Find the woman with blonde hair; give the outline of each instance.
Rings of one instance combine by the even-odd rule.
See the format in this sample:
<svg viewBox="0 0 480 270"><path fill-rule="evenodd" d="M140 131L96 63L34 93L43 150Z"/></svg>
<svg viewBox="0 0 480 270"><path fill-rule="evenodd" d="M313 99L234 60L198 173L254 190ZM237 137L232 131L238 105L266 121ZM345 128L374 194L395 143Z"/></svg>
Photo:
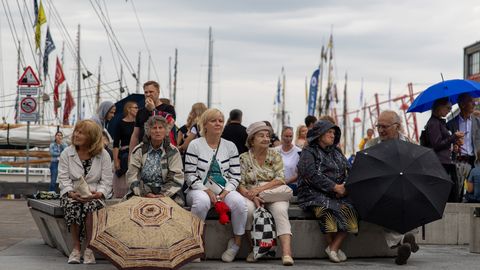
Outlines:
<svg viewBox="0 0 480 270"><path fill-rule="evenodd" d="M235 144L230 141L221 138L224 126L224 115L217 109L208 109L202 115L199 122L201 137L194 140L190 143L186 152L185 163L185 178L188 188L186 191L187 195L187 204L191 206L191 212L204 220L210 208L215 205L218 201L222 201L229 207L231 214L231 220L234 236L228 242L226 251L222 255L222 261L229 262L233 261L239 249L241 243L241 239L245 232L245 225L247 217L247 208L244 198L236 190L240 181L240 168L238 152Z"/></svg>
<svg viewBox="0 0 480 270"><path fill-rule="evenodd" d="M78 122L75 126L72 137L72 145L65 149L60 156L58 179L61 191L61 199L60 203L64 210L64 219L73 239L73 249L67 262L71 264L76 264L80 263L80 259L81 241L85 239L85 246L88 246L91 239L92 227L92 212L99 210L105 206L105 199L109 197L112 189L112 163L109 155L104 148L102 136L102 130L100 126L92 120L83 120ZM91 195L87 196L82 196L79 191L74 188L76 181L84 181L88 184ZM84 253L83 260L83 264L95 264L95 258L91 249L86 248Z"/></svg>
<svg viewBox="0 0 480 270"><path fill-rule="evenodd" d="M198 122L201 116L207 109L206 105L200 102L193 104L190 112L188 117L186 126L188 129L187 135L185 138L183 134L179 134L179 138L183 136L184 137L184 139L181 145L179 145L179 150L182 154L183 153L187 150L189 144L193 139L198 138L200 134L199 129Z"/></svg>
<svg viewBox="0 0 480 270"><path fill-rule="evenodd" d="M295 146L300 147L298 148L303 148L307 140L307 134L308 130L307 126L303 125L299 125L296 130L295 137Z"/></svg>

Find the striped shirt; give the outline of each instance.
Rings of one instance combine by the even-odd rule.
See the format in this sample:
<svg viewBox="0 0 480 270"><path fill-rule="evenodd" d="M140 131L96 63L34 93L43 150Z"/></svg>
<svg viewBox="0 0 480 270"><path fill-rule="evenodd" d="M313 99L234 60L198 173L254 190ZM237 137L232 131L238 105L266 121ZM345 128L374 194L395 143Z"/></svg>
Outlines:
<svg viewBox="0 0 480 270"><path fill-rule="evenodd" d="M217 151L216 159L220 167L222 175L227 181L225 188L225 190L230 191L236 190L240 182L241 175L240 170L239 156L235 144L222 138L218 149L212 149L203 137L192 140L188 147L185 158L185 180L190 189L199 190L205 190L207 189L204 184L213 157L216 151Z"/></svg>

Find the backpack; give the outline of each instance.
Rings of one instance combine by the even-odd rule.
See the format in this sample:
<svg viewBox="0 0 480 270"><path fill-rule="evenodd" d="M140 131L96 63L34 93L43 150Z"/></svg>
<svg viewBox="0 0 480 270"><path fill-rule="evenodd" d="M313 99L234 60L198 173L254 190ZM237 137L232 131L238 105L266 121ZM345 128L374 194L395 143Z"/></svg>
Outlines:
<svg viewBox="0 0 480 270"><path fill-rule="evenodd" d="M430 148L431 146L429 141L427 127L425 126L424 130L422 130L419 140L421 146L428 147Z"/></svg>

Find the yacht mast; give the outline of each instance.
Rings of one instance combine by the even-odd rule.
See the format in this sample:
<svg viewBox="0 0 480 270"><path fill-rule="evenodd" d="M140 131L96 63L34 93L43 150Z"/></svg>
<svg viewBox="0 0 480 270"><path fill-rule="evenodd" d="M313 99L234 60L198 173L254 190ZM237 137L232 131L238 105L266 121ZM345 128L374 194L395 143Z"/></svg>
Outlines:
<svg viewBox="0 0 480 270"><path fill-rule="evenodd" d="M212 102L212 75L213 55L213 46L212 33L212 29L213 28L209 27L209 49L208 68L208 88L207 103L207 107L210 108L211 108Z"/></svg>
<svg viewBox="0 0 480 270"><path fill-rule="evenodd" d="M77 122L81 120L82 116L81 112L82 108L81 97L81 67L80 48L80 24L78 24L77 41L77 90Z"/></svg>

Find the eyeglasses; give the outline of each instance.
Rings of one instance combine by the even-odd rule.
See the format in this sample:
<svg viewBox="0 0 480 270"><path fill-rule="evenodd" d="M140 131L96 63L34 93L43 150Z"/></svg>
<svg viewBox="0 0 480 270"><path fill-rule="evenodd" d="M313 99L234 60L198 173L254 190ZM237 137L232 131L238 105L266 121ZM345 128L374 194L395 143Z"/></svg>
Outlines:
<svg viewBox="0 0 480 270"><path fill-rule="evenodd" d="M378 129L387 129L396 124L397 124L399 123L394 123L390 125L381 125L377 124L376 127Z"/></svg>

